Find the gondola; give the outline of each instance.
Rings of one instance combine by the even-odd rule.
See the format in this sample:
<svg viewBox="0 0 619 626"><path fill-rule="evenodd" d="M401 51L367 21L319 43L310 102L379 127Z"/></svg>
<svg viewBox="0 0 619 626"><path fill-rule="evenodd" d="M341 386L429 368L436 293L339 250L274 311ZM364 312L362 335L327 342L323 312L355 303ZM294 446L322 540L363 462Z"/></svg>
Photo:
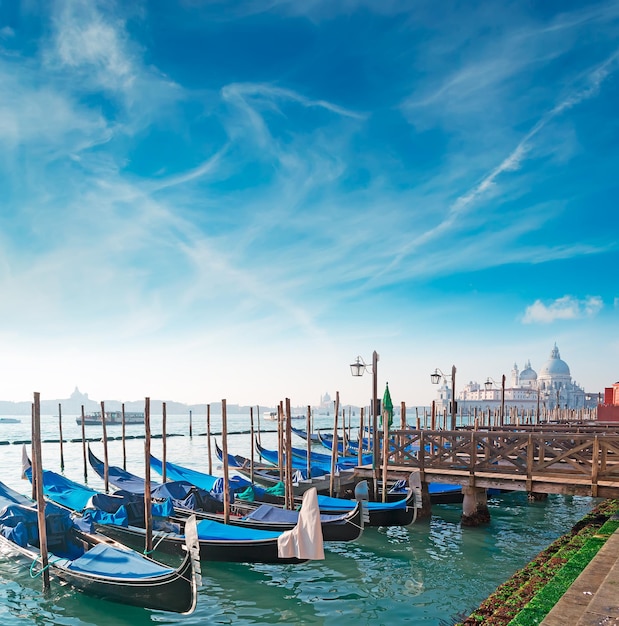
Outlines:
<svg viewBox="0 0 619 626"><path fill-rule="evenodd" d="M364 508L368 515L364 522L366 526L408 526L416 519L416 505L421 505L416 500L417 491L409 485L400 486L389 495L391 501L385 502L363 502ZM317 495L319 509L324 513L344 512L353 508L357 501L345 498L330 497L326 495ZM245 475L249 475L248 463L244 462L242 467L234 468ZM223 453L215 441L216 453L221 460Z"/></svg>
<svg viewBox="0 0 619 626"><path fill-rule="evenodd" d="M291 426L291 431L303 439L307 441L308 435L306 430L298 428ZM318 436L314 433L310 433L309 438L312 443L319 443Z"/></svg>
<svg viewBox="0 0 619 626"><path fill-rule="evenodd" d="M371 453L367 453L362 455L360 464L358 455L340 455L336 457L336 463L341 466L346 467L355 467L359 465L369 465L373 462L373 457ZM322 453L311 450L309 454L310 462L316 464L320 467L330 467L332 458L331 454ZM292 456L301 459L307 464L308 453L306 449L296 447L292 446L291 449Z"/></svg>
<svg viewBox="0 0 619 626"><path fill-rule="evenodd" d="M283 493L283 486L280 469L272 464L253 463L253 468L250 460L240 455L228 454L228 463L229 467L247 479L255 481L252 488L260 490L263 486L267 490L265 501L276 503L281 500L271 496L271 492L277 492L281 486L280 497ZM330 488L330 474L322 468L312 467L308 478L307 468L295 467L292 479L294 496L302 496L307 489L315 487L319 494L328 493ZM223 461L223 452L215 440L216 453L220 461ZM352 469L339 471L340 477L347 473L352 473ZM261 493L260 499L264 498Z"/></svg>
<svg viewBox="0 0 619 626"><path fill-rule="evenodd" d="M325 433L318 430L316 436L317 442L329 451L332 451L333 445L333 433ZM358 455L359 445L358 441L347 440L347 444L349 455ZM372 456L371 449L372 445L371 440L364 440L364 450L363 454ZM342 438L338 438L338 454L344 454L344 446Z"/></svg>
<svg viewBox="0 0 619 626"><path fill-rule="evenodd" d="M229 524L281 531L291 529L298 522L298 512L284 509L279 497L269 497L265 489L262 489L241 478L245 484L243 491L238 491L232 507L232 512L241 512L238 516L230 515ZM353 541L361 536L363 528L362 505L360 501L351 511L341 514L330 514L322 513L320 517L323 536L323 541ZM173 481L182 482L187 482L202 490L212 490L222 479L177 465L166 460L166 476ZM150 459L151 467L161 475L163 468L162 461L151 455ZM254 500L250 505L242 499L242 494L248 487L252 487Z"/></svg>
<svg viewBox="0 0 619 626"><path fill-rule="evenodd" d="M462 490L460 485L453 485L445 483L437 483L433 482L428 484L428 493L432 504L443 504L458 503L462 502L463 498ZM273 486L279 482L279 470L275 469L266 470L262 469L258 470L254 469L253 475L255 481L259 481L266 486ZM249 462L246 458L239 455L234 455L239 464L233 468L247 478L250 475ZM223 453L216 442L216 452L220 461L223 457ZM387 496L392 498L397 497L401 498L405 492L396 493L398 491ZM319 495L319 506L324 510L321 504L322 499L325 494ZM328 474L323 477L328 481Z"/></svg>
<svg viewBox="0 0 619 626"><path fill-rule="evenodd" d="M224 524L223 503L210 495L217 481L224 481L204 474L201 484L188 480L187 475L174 480L174 468L166 464L174 481L162 484L151 481L151 492L154 497L171 498L175 514L181 517L194 513L199 520L210 520ZM286 510L282 507L280 498L273 497L270 502L262 502L256 503L235 499L228 518L227 524L241 528L280 533L294 529L299 519L299 510ZM352 541L360 537L363 529L362 507L360 503L354 509L341 513L320 513L320 519L323 541ZM108 470L110 483L124 491L143 497L145 480L116 466L110 466ZM89 449L89 462L99 476L103 477L104 465ZM239 477L238 481L233 481L233 489L245 489L251 484ZM219 504L219 511L207 510L201 505L214 500ZM151 464L156 470L161 468L161 462L151 456ZM69 493L77 487L66 488ZM176 467L177 476L180 468Z"/></svg>
<svg viewBox="0 0 619 626"><path fill-rule="evenodd" d="M310 464L312 471L319 475L323 475L329 473L331 469L331 460L312 456L310 459ZM261 458L275 466L279 465L279 455L278 451L264 448L261 444L256 441L256 449ZM335 462L336 469L339 471L356 467L358 463L356 457L338 457ZM307 464L307 458L301 450L297 448L297 455L292 454L291 463L293 469L306 470ZM285 464L285 453L282 460ZM368 463L372 462L370 457Z"/></svg>
<svg viewBox="0 0 619 626"><path fill-rule="evenodd" d="M457 503L462 502L463 496L461 486L444 483L428 483L428 491L430 498L432 504L440 504ZM328 450L332 450L333 446L333 438L330 434L326 436L319 431L317 437L322 445ZM330 457L320 453L312 452L312 459L316 459L318 463L322 457L323 463ZM362 456L362 463L367 464L372 463L372 453ZM301 456L298 451L301 449L292 448L293 455ZM337 447L341 450L341 444Z"/></svg>
<svg viewBox="0 0 619 626"><path fill-rule="evenodd" d="M228 453L228 466L233 469L241 468L245 470L250 470L252 465L251 460L241 455L235 455ZM266 463L258 461L253 461L253 466L254 470L265 471L268 473L273 471L273 466L278 464L275 458L277 454L275 453L269 457L274 461ZM297 478L308 479L306 463L301 463L297 461L293 465L293 469L297 470L295 473ZM310 468L310 478L317 478L324 477L329 470L325 471L324 465L315 465ZM223 460L223 452L218 448L218 455L220 460ZM231 480L238 478L232 476Z"/></svg>
<svg viewBox="0 0 619 626"><path fill-rule="evenodd" d="M333 432L324 432L319 428L316 433L310 433L309 438L312 444L320 444L330 450L332 449ZM358 453L359 445L359 439L355 440L348 438L347 443L348 453L353 455ZM306 441L309 439L306 430L292 427L292 432ZM363 454L371 453L371 439L363 438ZM343 436L338 436L338 453L344 454Z"/></svg>
<svg viewBox="0 0 619 626"><path fill-rule="evenodd" d="M98 492L48 470L43 470L43 487L46 498L59 505L79 513L84 524L90 525L101 533L135 549L143 549L146 540L144 498L140 495L122 490L110 495ZM197 535L200 559L206 561L268 563L302 563L307 558L281 557L278 547L278 539L287 533L232 526L208 519L199 519L197 523ZM171 501L167 498L161 502L154 501L153 519L156 523L152 534L154 550L162 553L176 555L182 554L187 516L175 516ZM322 535L314 540L322 547ZM30 479L31 473L27 470L26 474Z"/></svg>
<svg viewBox="0 0 619 626"><path fill-rule="evenodd" d="M174 568L160 563L95 532L86 532L78 527L67 510L48 502L45 506L45 516L50 575L58 580L90 595L113 601L145 608L180 613L190 613L195 609L197 598L197 586L192 559L188 549L180 549L184 557L180 567ZM27 566L33 569L33 564L41 559L39 547L38 516L35 503L0 482L0 544L28 560Z"/></svg>

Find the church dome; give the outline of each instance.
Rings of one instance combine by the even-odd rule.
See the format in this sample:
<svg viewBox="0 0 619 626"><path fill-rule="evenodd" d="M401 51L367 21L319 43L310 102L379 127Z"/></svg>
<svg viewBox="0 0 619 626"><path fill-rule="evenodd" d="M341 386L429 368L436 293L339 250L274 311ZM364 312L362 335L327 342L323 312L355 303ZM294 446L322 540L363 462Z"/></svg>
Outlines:
<svg viewBox="0 0 619 626"><path fill-rule="evenodd" d="M537 381L537 373L531 368L530 361L527 361L525 367L519 375L520 381Z"/></svg>
<svg viewBox="0 0 619 626"><path fill-rule="evenodd" d="M550 356L550 358L543 367L539 375L546 377L563 376L570 376L570 371L568 365L560 357L559 351L555 343L555 345Z"/></svg>

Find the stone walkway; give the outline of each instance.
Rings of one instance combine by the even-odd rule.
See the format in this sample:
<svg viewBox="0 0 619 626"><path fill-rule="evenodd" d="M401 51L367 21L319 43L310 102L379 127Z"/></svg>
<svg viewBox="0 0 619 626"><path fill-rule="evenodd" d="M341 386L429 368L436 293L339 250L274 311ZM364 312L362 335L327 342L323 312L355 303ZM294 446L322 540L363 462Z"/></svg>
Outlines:
<svg viewBox="0 0 619 626"><path fill-rule="evenodd" d="M593 559L574 582L541 623L542 626L619 626L619 531L617 529L605 543Z"/></svg>

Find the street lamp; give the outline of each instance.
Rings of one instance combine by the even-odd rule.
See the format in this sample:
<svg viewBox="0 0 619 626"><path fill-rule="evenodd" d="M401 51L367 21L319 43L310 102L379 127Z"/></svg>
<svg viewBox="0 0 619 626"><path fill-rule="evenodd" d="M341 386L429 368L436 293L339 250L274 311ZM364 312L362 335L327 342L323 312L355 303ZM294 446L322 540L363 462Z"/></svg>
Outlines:
<svg viewBox="0 0 619 626"><path fill-rule="evenodd" d="M365 371L369 371L373 375L372 396L372 450L373 468L375 471L378 465L377 460L377 425L378 403L377 372L377 364L380 356L374 351L372 357L372 365L367 365L361 356L357 356L355 362L350 365L352 376L357 377L363 376ZM363 433L360 434L363 438Z"/></svg>
<svg viewBox="0 0 619 626"><path fill-rule="evenodd" d="M501 384L501 399L500 422L500 426L503 427L504 423L505 396L505 382L506 378L505 375L502 375ZM490 390L494 384L498 384L499 383L490 377L488 377L484 384L486 390Z"/></svg>
<svg viewBox="0 0 619 626"><path fill-rule="evenodd" d="M442 378L445 380L450 377L451 381L451 430L456 431L456 407L455 390L456 368L453 364L451 372L451 376L444 374L439 368L435 368L435 371L430 376L432 384L438 384Z"/></svg>

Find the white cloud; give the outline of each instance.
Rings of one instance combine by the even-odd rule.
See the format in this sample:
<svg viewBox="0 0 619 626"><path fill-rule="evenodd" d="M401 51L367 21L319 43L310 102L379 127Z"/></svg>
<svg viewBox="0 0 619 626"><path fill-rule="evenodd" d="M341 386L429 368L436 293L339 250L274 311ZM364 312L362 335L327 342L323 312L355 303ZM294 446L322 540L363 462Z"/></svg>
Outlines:
<svg viewBox="0 0 619 626"><path fill-rule="evenodd" d="M218 9L221 5L225 6L224 19L238 19L253 15L264 13L280 14L289 17L303 17L317 23L323 20L333 19L341 15L350 15L358 11L365 10L381 15L397 15L406 13L416 4L408 0L382 0L378 2L371 0L341 0L334 2L327 0L305 0L301 3L297 0L238 0L234 3L212 0L206 4ZM223 18L218 11L218 20Z"/></svg>
<svg viewBox="0 0 619 626"><path fill-rule="evenodd" d="M94 3L79 3L68 0L57 7L53 46L49 51L48 60L52 65L82 71L83 80L92 81L98 86L111 91L124 91L130 89L139 70L139 61L130 51L131 45L128 40L122 21L105 16Z"/></svg>
<svg viewBox="0 0 619 626"><path fill-rule="evenodd" d="M527 324L534 323L551 323L557 320L571 320L586 317L594 317L603 307L603 302L600 296L589 296L583 300L579 300L571 296L563 296L548 304L543 303L541 300L536 300L533 304L526 308L523 318L523 323Z"/></svg>
<svg viewBox="0 0 619 626"><path fill-rule="evenodd" d="M284 117L281 107L292 103L297 104L307 109L322 109L341 117L359 120L365 119L365 115L344 108L322 99L318 100L313 100L295 91L266 84L250 83L232 83L222 87L221 92L222 100L230 105L235 114L229 129L231 139L237 138L242 134L244 142L249 134L261 149L273 149L274 138L264 116L264 112L275 112Z"/></svg>
<svg viewBox="0 0 619 626"><path fill-rule="evenodd" d="M444 212L444 217L434 226L408 241L394 256L391 262L382 273L389 273L420 247L429 243L450 232L461 230L460 222L465 214L474 210L486 200L504 194L503 190L499 188L499 181L503 174L517 172L533 150L535 142L553 119L581 103L598 95L602 84L618 67L619 52L615 50L601 63L589 70L582 79L584 85L575 89L541 117L499 164L495 166L470 188L454 200Z"/></svg>
<svg viewBox="0 0 619 626"><path fill-rule="evenodd" d="M222 97L226 100L231 100L237 98L247 99L254 98L258 101L261 101L263 105L273 108L275 100L288 100L296 102L305 107L320 107L342 116L359 119L363 119L364 116L354 111L349 110L324 100L313 100L302 95L292 90L265 84L251 83L233 83L222 87Z"/></svg>

